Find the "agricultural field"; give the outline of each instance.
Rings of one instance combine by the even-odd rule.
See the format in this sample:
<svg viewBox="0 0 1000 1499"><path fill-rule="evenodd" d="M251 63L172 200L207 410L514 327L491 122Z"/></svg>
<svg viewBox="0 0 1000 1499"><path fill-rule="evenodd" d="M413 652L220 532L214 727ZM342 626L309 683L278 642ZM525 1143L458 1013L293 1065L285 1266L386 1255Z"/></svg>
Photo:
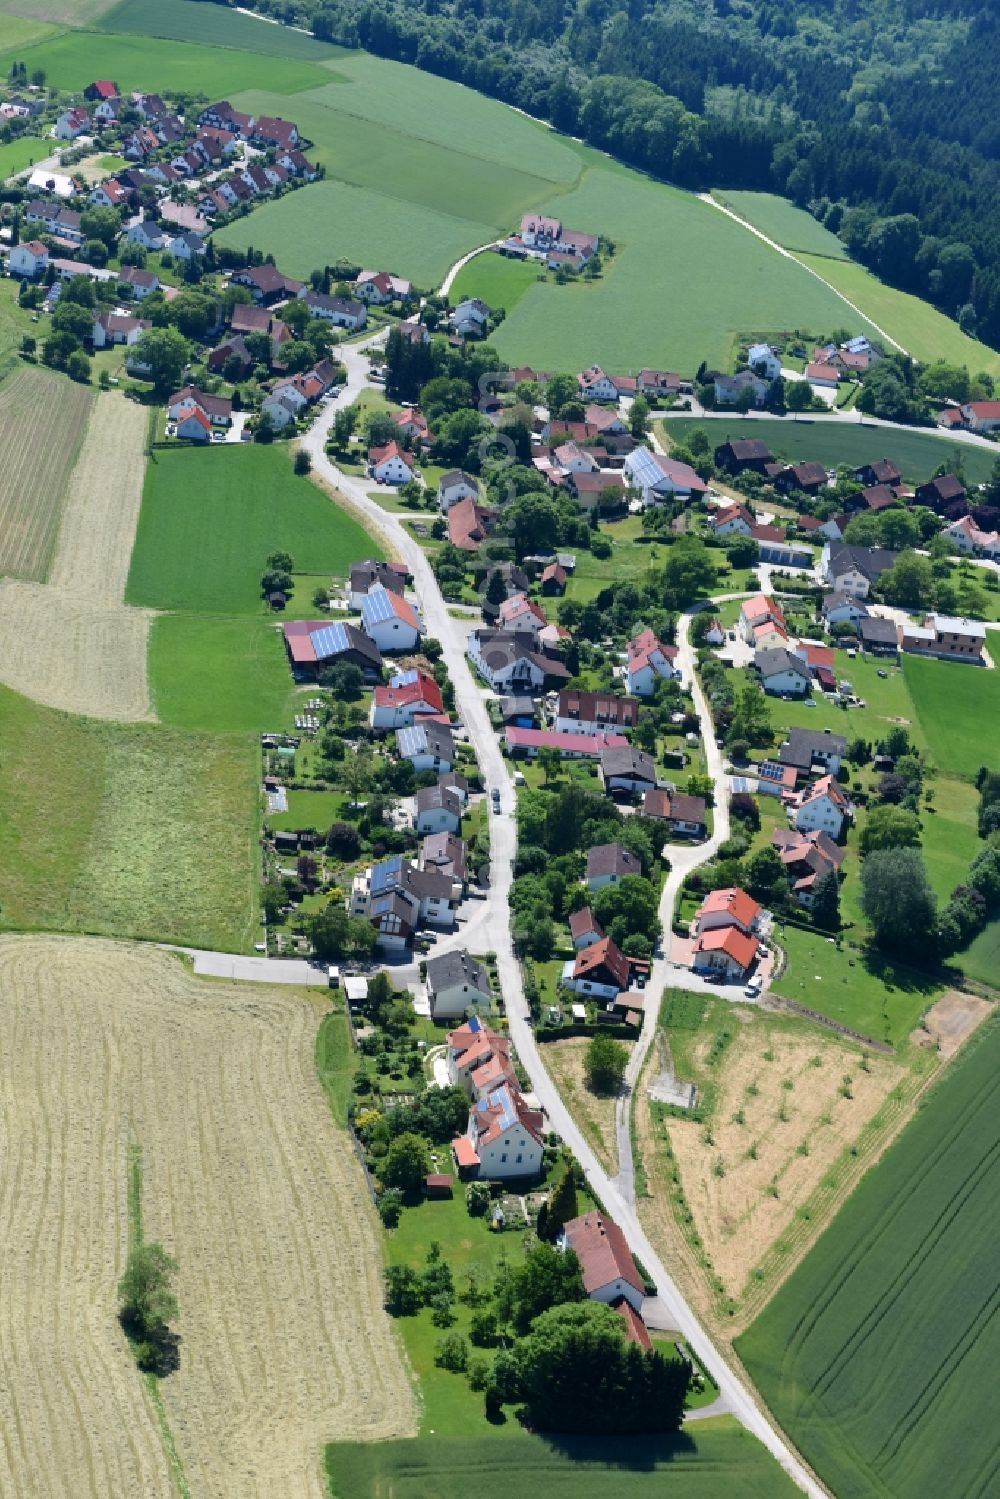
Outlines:
<svg viewBox="0 0 1000 1499"><path fill-rule="evenodd" d="M47 574L59 529L65 491L95 399L93 392L55 374L30 366L22 366L0 386L0 574L41 583Z"/></svg>
<svg viewBox="0 0 1000 1499"><path fill-rule="evenodd" d="M721 1492L735 1499L789 1499L798 1491L762 1446L731 1418L719 1418L694 1425L677 1437L612 1439L563 1438L552 1440L526 1433L478 1435L474 1438L436 1437L376 1444L340 1443L327 1447L326 1462L333 1499L466 1499L471 1491L480 1499L507 1499L512 1492L536 1493L576 1499L640 1499L649 1492L651 1476L658 1475L675 1499L716 1499Z"/></svg>
<svg viewBox="0 0 1000 1499"><path fill-rule="evenodd" d="M995 1491L998 1477L996 1444L983 1437L992 1430L993 1374L1000 1351L995 1264L995 1223L1000 1204L1000 1174L996 1167L1000 1131L1000 1031L994 1022L948 1070L899 1139L869 1174L820 1240L755 1323L737 1341L736 1348L782 1427L839 1499L868 1499L872 1495L927 1499L942 1493L985 1496Z"/></svg>
<svg viewBox="0 0 1000 1499"><path fill-rule="evenodd" d="M50 87L77 93L97 76L110 76L118 80L124 89L161 90L165 93L184 92L224 97L248 88L266 88L275 94L288 95L326 83L328 75L315 63L295 57L275 56L157 38L100 31L77 30L20 50L19 57L30 69L44 69Z"/></svg>
<svg viewBox="0 0 1000 1499"><path fill-rule="evenodd" d="M336 1126L316 1074L314 1052L326 998L306 991L197 980L176 956L103 941L32 937L0 941L0 1093L4 1096L10 1175L20 1190L4 1194L1 1214L7 1257L0 1311L0 1408L6 1439L0 1448L0 1488L14 1499L70 1492L82 1499L131 1494L167 1499L175 1493L157 1419L116 1318L116 1283L125 1258L127 1162L130 1147L141 1149L143 1232L176 1255L180 1367L157 1387L185 1483L183 1492L229 1499L291 1494L323 1499L322 1444L337 1436L379 1440L413 1433L412 1394L382 1302L379 1232L349 1140Z"/></svg>
<svg viewBox="0 0 1000 1499"><path fill-rule="evenodd" d="M842 242L806 211L798 208L789 200L770 193L720 189L713 192L713 197L783 248L835 259L848 259L848 253Z"/></svg>
<svg viewBox="0 0 1000 1499"><path fill-rule="evenodd" d="M452 285L450 296L454 303L468 297L480 297L492 308L502 308L509 312L529 288L538 282L541 273L537 262L523 261L488 252L477 257L461 269Z"/></svg>
<svg viewBox="0 0 1000 1499"><path fill-rule="evenodd" d="M988 450L919 430L885 430L859 422L811 420L807 418L766 418L743 422L734 412L730 419L720 418L669 417L657 424L662 435L684 443L688 433L698 427L707 432L714 448L732 436L748 435L766 440L775 456L791 462L813 460L832 468L842 464L854 467L887 455L896 462L906 481L915 484L928 480L942 463L953 469L960 459L968 483L987 482L996 457Z"/></svg>
<svg viewBox="0 0 1000 1499"><path fill-rule="evenodd" d="M59 25L84 25L96 20L114 0L1 0L0 14L20 17L38 23L47 22Z"/></svg>
<svg viewBox="0 0 1000 1499"><path fill-rule="evenodd" d="M259 824L259 760L253 739L187 734L154 726L113 724L54 711L0 687L0 758L9 792L0 813L0 924L6 927L133 936L236 951L250 950L257 934L257 832Z"/></svg>
<svg viewBox="0 0 1000 1499"><path fill-rule="evenodd" d="M294 694L279 623L243 617L206 617L176 614L157 616L151 629L149 651L149 675L153 703L159 722L178 728L217 732L260 732L285 725Z"/></svg>
<svg viewBox="0 0 1000 1499"><path fill-rule="evenodd" d="M24 335L34 332L36 326L31 323L29 313L18 306L18 283L14 278L0 278L0 380L13 370L22 368L17 350Z"/></svg>
<svg viewBox="0 0 1000 1499"><path fill-rule="evenodd" d="M636 1134L648 1191L639 1198L640 1216L654 1243L682 1269L690 1294L710 1320L724 1308L726 1338L746 1324L802 1255L858 1178L869 1153L901 1117L918 1081L936 1064L928 1053L919 1053L913 1064L862 1049L853 1043L789 1019L669 990L636 1108ZM698 1087L694 1117L664 1107L648 1095L649 1085L665 1070Z"/></svg>
<svg viewBox="0 0 1000 1499"><path fill-rule="evenodd" d="M345 574L352 561L382 555L377 543L363 528L307 479L294 475L286 449L247 444L234 450L160 450L150 460L125 596L129 603L153 608L219 615L265 615L259 582L267 555L276 550L290 551L297 569L309 574Z"/></svg>
<svg viewBox="0 0 1000 1499"><path fill-rule="evenodd" d="M295 58L322 63L337 55L340 49L317 40L298 29L265 23L259 18L225 7L210 6L193 0L124 0L104 12L98 24L99 30L115 33L126 33L260 53L270 56Z"/></svg>
<svg viewBox="0 0 1000 1499"><path fill-rule="evenodd" d="M984 763L997 764L995 730L1000 721L1000 673L965 667L960 664L903 656L903 675L933 757L944 772L972 780Z"/></svg>
<svg viewBox="0 0 1000 1499"><path fill-rule="evenodd" d="M862 266L850 260L836 261L823 256L803 254L796 257L862 309L916 358L926 362L942 359L958 365L965 365L972 372L986 371L995 376L1000 374L1000 354L962 332L957 323L925 301L883 283Z"/></svg>

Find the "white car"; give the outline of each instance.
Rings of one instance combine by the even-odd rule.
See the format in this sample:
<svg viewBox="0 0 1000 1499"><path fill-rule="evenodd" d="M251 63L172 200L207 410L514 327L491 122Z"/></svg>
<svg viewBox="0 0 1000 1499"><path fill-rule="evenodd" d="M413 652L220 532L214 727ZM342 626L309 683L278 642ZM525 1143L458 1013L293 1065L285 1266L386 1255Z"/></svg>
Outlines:
<svg viewBox="0 0 1000 1499"><path fill-rule="evenodd" d="M762 987L762 981L760 977L754 976L747 984L744 992L746 997L752 999L759 997Z"/></svg>

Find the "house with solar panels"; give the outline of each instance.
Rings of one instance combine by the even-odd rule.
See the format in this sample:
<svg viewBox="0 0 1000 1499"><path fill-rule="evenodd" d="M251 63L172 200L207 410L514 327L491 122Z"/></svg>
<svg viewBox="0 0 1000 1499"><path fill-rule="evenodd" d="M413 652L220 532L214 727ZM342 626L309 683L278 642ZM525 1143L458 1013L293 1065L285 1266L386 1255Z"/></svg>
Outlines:
<svg viewBox="0 0 1000 1499"><path fill-rule="evenodd" d="M465 1179L501 1180L534 1177L541 1172L543 1160L543 1114L539 1111L530 1109L516 1086L506 1082L475 1102L470 1111L467 1133L453 1142L452 1151L460 1175Z"/></svg>
<svg viewBox="0 0 1000 1499"><path fill-rule="evenodd" d="M359 873L353 881L348 909L351 916L370 921L376 932L380 949L391 951L405 951L419 927L425 924L441 929L452 929L455 924L455 882L451 876L434 867L422 869L398 854Z"/></svg>
<svg viewBox="0 0 1000 1499"><path fill-rule="evenodd" d="M451 728L448 724L427 719L397 731L396 738L400 757L409 760L417 773L428 770L446 774L453 769L455 757L454 740Z"/></svg>
<svg viewBox="0 0 1000 1499"><path fill-rule="evenodd" d="M377 645L362 631L349 623L321 621L291 621L283 624L283 636L295 680L315 680L324 666L345 662L357 666L367 681L377 681L381 675L382 659Z"/></svg>
<svg viewBox="0 0 1000 1499"><path fill-rule="evenodd" d="M365 596L361 605L362 626L366 635L372 640L381 652L410 651L416 647L421 638L421 624L415 609L404 597L377 583Z"/></svg>

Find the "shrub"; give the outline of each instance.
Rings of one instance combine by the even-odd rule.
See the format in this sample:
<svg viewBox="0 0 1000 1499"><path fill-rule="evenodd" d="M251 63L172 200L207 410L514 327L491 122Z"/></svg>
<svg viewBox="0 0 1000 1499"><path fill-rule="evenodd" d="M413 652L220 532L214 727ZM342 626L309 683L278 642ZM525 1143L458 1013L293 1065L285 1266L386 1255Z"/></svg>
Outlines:
<svg viewBox="0 0 1000 1499"><path fill-rule="evenodd" d="M467 1340L460 1333L452 1332L437 1341L435 1346L434 1361L438 1367L457 1373L465 1372L469 1364L469 1349Z"/></svg>

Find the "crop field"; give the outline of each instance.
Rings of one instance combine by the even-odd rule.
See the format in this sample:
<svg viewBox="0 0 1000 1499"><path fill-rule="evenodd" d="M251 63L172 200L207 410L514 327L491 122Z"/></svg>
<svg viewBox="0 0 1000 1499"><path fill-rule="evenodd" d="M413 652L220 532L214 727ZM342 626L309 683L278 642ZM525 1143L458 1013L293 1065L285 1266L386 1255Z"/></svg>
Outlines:
<svg viewBox="0 0 1000 1499"><path fill-rule="evenodd" d="M971 780L984 763L992 768L1000 767L1000 751L997 744L997 727L1000 723L1000 673L966 666L960 663L926 660L903 656L903 675L932 754L942 771Z"/></svg>
<svg viewBox="0 0 1000 1499"><path fill-rule="evenodd" d="M17 16L37 22L51 22L60 25L84 25L97 19L114 0L1 0L0 14Z"/></svg>
<svg viewBox="0 0 1000 1499"><path fill-rule="evenodd" d="M118 80L123 88L198 93L222 98L245 88L268 88L272 93L285 95L324 84L329 76L314 63L296 57L274 56L150 37L80 30L22 49L21 57L30 69L44 68L50 86L70 92L82 91L93 78L107 75Z"/></svg>
<svg viewBox="0 0 1000 1499"><path fill-rule="evenodd" d="M715 198L785 249L810 253L828 258L847 259L849 254L842 242L806 211L798 208L789 200L770 193L720 189L713 192Z"/></svg>
<svg viewBox="0 0 1000 1499"><path fill-rule="evenodd" d="M576 1499L640 1499L649 1492L651 1476L658 1475L675 1499L716 1499L722 1492L734 1499L784 1499L797 1493L795 1487L762 1446L729 1417L699 1423L678 1437L613 1439L562 1438L551 1440L521 1432L508 1435L481 1434L473 1438L435 1437L375 1444L341 1443L327 1448L326 1461L333 1499L464 1499L473 1491L479 1499L507 1499L512 1492L533 1492Z"/></svg>
<svg viewBox="0 0 1000 1499"><path fill-rule="evenodd" d="M0 31L0 60L5 60L8 55L42 40L56 33L56 28L42 19L34 18L29 15L18 15L6 14L7 9L5 5L0 12L4 17Z"/></svg>
<svg viewBox="0 0 1000 1499"><path fill-rule="evenodd" d="M173 40L301 59L322 63L336 56L341 49L317 40L297 29L266 23L248 14L191 0L124 0L104 13L99 24L100 30Z"/></svg>
<svg viewBox="0 0 1000 1499"><path fill-rule="evenodd" d="M1000 1456L992 1438L993 1372L1000 1353L995 1225L1000 1205L1000 1031L993 1023L946 1072L923 1106L757 1321L737 1341L737 1350L778 1420L838 1499L869 1499L873 1496L927 1499L942 1493L983 1496L995 1493L1000 1476Z"/></svg>
<svg viewBox="0 0 1000 1499"><path fill-rule="evenodd" d="M804 254L797 257L860 307L914 356L923 361L943 360L968 367L970 372L987 371L994 375L1000 374L1000 354L962 332L957 323L920 298L882 283L862 266L850 260L834 261L826 257Z"/></svg>
<svg viewBox="0 0 1000 1499"><path fill-rule="evenodd" d="M285 725L293 690L279 625L268 620L242 617L204 617L178 614L158 616L152 626L149 650L149 672L152 696L158 719L166 725L192 730L220 732L260 732Z"/></svg>
<svg viewBox="0 0 1000 1499"><path fill-rule="evenodd" d="M28 937L0 941L0 1095L3 1099L8 1188L0 1197L6 1268L0 1295L0 1490L15 1499L73 1493L79 1499L130 1495L166 1499L174 1494L158 1424L116 1318L116 1283L125 1263L127 1149L142 1148L144 1233L176 1255L180 1368L159 1385L188 1492L224 1499L287 1495L324 1499L323 1444L338 1437L395 1438L413 1431L411 1394L388 1319L382 1310L379 1233L349 1141L334 1123L316 1073L313 1053L325 1002L307 991L197 980L175 956L104 941Z"/></svg>
<svg viewBox="0 0 1000 1499"><path fill-rule="evenodd" d="M181 942L192 946L247 951L256 939L258 788L259 763L253 738L188 734L153 726L113 724L54 711L0 687L0 756L8 792L0 811L0 924L6 927L91 932Z"/></svg>
<svg viewBox="0 0 1000 1499"><path fill-rule="evenodd" d="M267 555L279 549L291 553L296 569L307 573L345 576L352 561L383 555L368 533L309 480L295 476L284 448L249 445L223 451L190 449L158 452L149 465L125 598L130 604L215 615L252 615L266 613L258 585Z"/></svg>
<svg viewBox="0 0 1000 1499"><path fill-rule="evenodd" d="M547 284L529 288L493 339L505 359L546 369L573 370L589 365L596 357L615 370L633 370L645 364L691 374L702 360L726 366L736 332L749 327L762 331L800 326L826 330L842 326L847 311L842 300L795 264L692 195L642 179L624 169L596 166L587 171L579 189L538 206L558 214L572 227L604 233L616 242L617 252L599 281L566 286Z"/></svg>
<svg viewBox="0 0 1000 1499"><path fill-rule="evenodd" d="M714 448L733 436L754 436L766 441L776 457L792 462L812 460L833 468L843 463L853 467L888 455L897 463L906 481L917 484L930 478L941 463L952 469L960 458L969 483L983 483L989 478L995 458L990 451L916 429L908 431L887 430L856 422L779 418L742 421L735 413L731 418L668 417L660 424L666 436L684 442L688 433L698 427L707 432Z"/></svg>
<svg viewBox="0 0 1000 1499"><path fill-rule="evenodd" d="M469 297L480 297L492 308L503 308L509 312L528 289L538 281L540 273L538 263L518 260L487 251L462 268L452 285L450 296L453 302Z"/></svg>
<svg viewBox="0 0 1000 1499"><path fill-rule="evenodd" d="M95 398L92 391L44 370L22 366L0 388L0 573L38 582L46 578L59 526L65 492Z"/></svg>

